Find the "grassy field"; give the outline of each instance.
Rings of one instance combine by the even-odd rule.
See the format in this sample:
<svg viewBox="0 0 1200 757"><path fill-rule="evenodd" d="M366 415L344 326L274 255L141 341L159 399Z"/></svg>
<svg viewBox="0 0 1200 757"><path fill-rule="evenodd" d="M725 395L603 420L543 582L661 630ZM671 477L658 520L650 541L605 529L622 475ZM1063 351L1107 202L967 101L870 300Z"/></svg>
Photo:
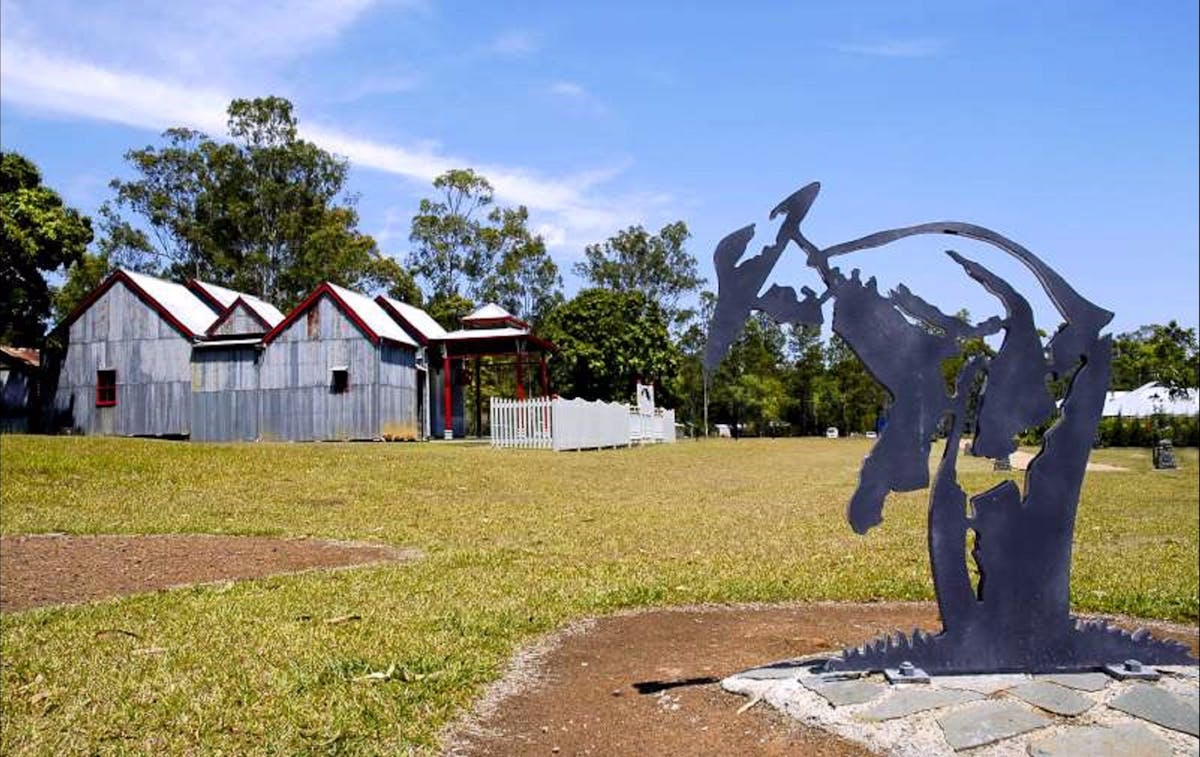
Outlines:
<svg viewBox="0 0 1200 757"><path fill-rule="evenodd" d="M434 748L439 729L465 709L522 643L573 618L640 606L735 601L931 599L925 542L925 492L892 497L881 528L856 537L841 517L867 446L863 440L717 440L644 449L560 454L432 444L203 445L157 441L13 436L2 439L0 529L5 533L214 533L333 537L419 547L427 557L417 563L265 579L144 595L72 608L39 610L0 616L0 750L6 754L82 752L391 753ZM1131 470L1088 474L1080 513L1073 587L1075 608L1196 622L1198 609L1198 494L1196 450L1180 450L1177 472L1152 472L1147 450L1101 450L1092 459ZM961 483L973 493L999 480L983 460L964 462ZM391 681L368 685L353 678L395 665ZM353 612L360 621L330 626L323 620ZM141 641L103 631L116 628L136 632ZM132 653L147 645L167 650L151 656Z"/></svg>

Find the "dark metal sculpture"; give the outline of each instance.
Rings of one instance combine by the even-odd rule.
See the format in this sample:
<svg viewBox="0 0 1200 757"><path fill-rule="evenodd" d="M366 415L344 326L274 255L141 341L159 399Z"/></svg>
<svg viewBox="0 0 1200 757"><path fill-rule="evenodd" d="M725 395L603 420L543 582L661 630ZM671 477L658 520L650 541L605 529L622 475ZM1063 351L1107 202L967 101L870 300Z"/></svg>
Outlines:
<svg viewBox="0 0 1200 757"><path fill-rule="evenodd" d="M943 626L942 633L892 636L843 653L828 664L832 670L883 670L908 661L931 673L1081 670L1134 658L1150 664L1195 664L1185 646L1138 632L1130 634L1097 621L1081 621L1069 615L1069 574L1075 516L1088 457L1109 381L1112 339L1099 333L1114 315L1086 300L1032 252L994 231L968 223L938 222L883 231L821 250L799 230L821 187L813 182L784 200L769 215L782 218L775 240L756 256L742 260L755 231L752 224L721 239L714 254L719 290L705 357L707 369L715 369L753 311L764 312L779 322L814 326L823 323L822 304L834 300L832 330L842 337L891 396L889 420L864 463L847 511L850 525L859 534L880 523L886 495L929 487L928 457L936 430L950 420L945 452L932 482L927 538L935 589ZM857 268L847 276L830 260L848 253L880 247L902 238L931 234L961 236L991 244L1018 259L1034 273L1065 321L1046 346L1042 344L1027 299L984 266L953 251L946 253L1004 306L1005 316L972 326L935 308L902 285L884 296L873 278L863 281ZM980 375L977 427L969 453L1001 460L1017 449L1016 435L1053 417L1057 409L1046 379L1069 378L1069 388L1039 453L1028 467L1023 492L1011 479L971 497L957 483L956 468L968 401ZM823 293L774 285L759 294L787 245L795 244L826 286ZM963 340L1003 332L1003 342L995 356L967 359L950 394L942 373L943 360L960 354ZM968 573L968 531L974 532L973 560L980 576L973 586Z"/></svg>

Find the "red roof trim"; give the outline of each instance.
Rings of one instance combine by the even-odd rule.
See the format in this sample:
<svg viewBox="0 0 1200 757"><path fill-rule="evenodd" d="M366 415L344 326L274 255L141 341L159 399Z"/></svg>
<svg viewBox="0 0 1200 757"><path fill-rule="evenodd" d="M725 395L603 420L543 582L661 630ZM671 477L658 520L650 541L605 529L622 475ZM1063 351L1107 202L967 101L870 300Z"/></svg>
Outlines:
<svg viewBox="0 0 1200 757"><path fill-rule="evenodd" d="M271 343L281 333L293 323L305 312L316 304L322 296L328 296L345 316L371 341L375 344L379 344L381 339L342 299L327 282L321 284L302 302L298 305L276 326L263 337L263 345Z"/></svg>
<svg viewBox="0 0 1200 757"><path fill-rule="evenodd" d="M433 340L440 344L444 344L450 347L456 347L464 349L468 349L473 345L485 344L489 342L497 343L510 340L514 343L518 340L525 340L538 350L552 352L557 352L558 348L550 341L530 333L522 336L497 336L480 339L453 338ZM510 352L478 353L480 354L517 354L515 350Z"/></svg>
<svg viewBox="0 0 1200 757"><path fill-rule="evenodd" d="M199 336L186 327L163 306L140 287L121 269L114 272L98 287L89 294L56 329L70 326L89 308L118 282L122 283L132 292L147 305L157 312L165 321L189 339L194 339Z"/></svg>
<svg viewBox="0 0 1200 757"><path fill-rule="evenodd" d="M378 295L375 300L377 304L421 346L426 346L430 340L410 323L389 301L384 295Z"/></svg>
<svg viewBox="0 0 1200 757"><path fill-rule="evenodd" d="M194 293L212 309L219 314L224 313L226 308L213 294L206 289L202 283L191 277L185 282L185 286Z"/></svg>
<svg viewBox="0 0 1200 757"><path fill-rule="evenodd" d="M240 303L252 317L256 319L263 327L265 332L269 332L272 327L253 307L239 295L222 313L218 319L204 332L208 336L213 336L218 328L230 318Z"/></svg>

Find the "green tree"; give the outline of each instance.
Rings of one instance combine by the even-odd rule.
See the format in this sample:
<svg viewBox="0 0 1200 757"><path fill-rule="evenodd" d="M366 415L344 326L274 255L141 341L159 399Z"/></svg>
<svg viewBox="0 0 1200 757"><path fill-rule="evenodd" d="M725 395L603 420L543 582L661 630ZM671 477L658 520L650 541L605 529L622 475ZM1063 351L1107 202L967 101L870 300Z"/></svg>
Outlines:
<svg viewBox="0 0 1200 757"><path fill-rule="evenodd" d="M54 291L46 279L46 274L65 270L82 258L93 236L91 221L78 211L67 206L55 191L43 185L40 171L33 163L18 153L0 151L0 281L0 342L25 346L40 345L45 333L46 321L52 310Z"/></svg>
<svg viewBox="0 0 1200 757"><path fill-rule="evenodd" d="M495 206L492 186L486 178L469 169L454 169L436 178L433 186L442 193L439 199L422 199L417 213L412 220L410 239L415 246L408 259L409 265L424 279L434 300L452 302L459 296L479 302L496 302L518 317L534 321L546 310L561 301L561 277L557 266L546 250L544 239L528 230L528 210L523 206L508 208Z"/></svg>
<svg viewBox="0 0 1200 757"><path fill-rule="evenodd" d="M1155 380L1168 389L1172 396L1178 396L1188 388L1200 386L1200 358L1198 354L1196 329L1182 327L1173 319L1167 325L1155 324L1145 325L1134 331L1118 335L1114 341L1111 388L1117 390L1130 390Z"/></svg>
<svg viewBox="0 0 1200 757"><path fill-rule="evenodd" d="M876 421L886 406L888 398L886 392L869 373L862 362L841 337L833 335L825 348L827 372L823 388L827 404L824 409L829 412L828 425L836 426L844 433L874 430Z"/></svg>
<svg viewBox="0 0 1200 757"><path fill-rule="evenodd" d="M789 335L788 348L791 364L785 375L787 391L794 400L787 418L797 433L804 435L823 433L824 429L818 421L814 402L819 380L824 372L823 353L819 327L813 326L793 327Z"/></svg>
<svg viewBox="0 0 1200 757"><path fill-rule="evenodd" d="M785 352L787 337L783 328L765 314L754 314L748 320L741 336L730 348L729 352L715 371L712 382L712 404L718 411L718 416L734 423L753 425L759 434L767 433L771 426L784 420L795 401L788 393L785 381Z"/></svg>
<svg viewBox="0 0 1200 757"><path fill-rule="evenodd" d="M417 213L412 220L410 240L415 246L408 259L409 266L424 279L432 298L439 299L468 294L474 282L482 282L491 272L492 252L483 241L481 217L493 202L493 190L487 179L470 169L453 169L437 177L432 185L442 193L439 199L421 199Z"/></svg>
<svg viewBox="0 0 1200 757"><path fill-rule="evenodd" d="M619 291L640 291L657 304L669 317L673 325L682 325L692 314L678 305L684 297L697 291L706 281L698 274L697 261L684 247L690 234L684 221L677 221L663 227L657 234L650 234L641 226L631 226L602 243L589 245L584 249L586 259L574 265L574 271L593 286Z"/></svg>
<svg viewBox="0 0 1200 757"><path fill-rule="evenodd" d="M670 381L676 374L680 360L678 349L670 340L666 315L658 305L643 293L635 291L618 292L605 289L584 289L569 301L549 312L543 320L542 335L554 342L559 350L550 363L554 385L561 394L585 399L630 402L637 381L654 382L659 389L660 402L671 403Z"/></svg>
<svg viewBox="0 0 1200 757"><path fill-rule="evenodd" d="M459 294L451 294L447 295L436 295L430 299L425 309L444 329L451 330L461 328L461 318L472 312L476 307L473 301Z"/></svg>
<svg viewBox="0 0 1200 757"><path fill-rule="evenodd" d="M178 278L194 276L262 296L284 307L295 304L323 280L351 287L369 285L386 267L373 239L359 231L355 196L345 193L348 163L301 138L291 102L280 97L233 100L228 109L229 142L219 142L195 130L176 128L164 132L165 145L130 151L125 156L137 175L132 180L113 180L117 206L138 216L146 227L145 238L158 258L158 272Z"/></svg>
<svg viewBox="0 0 1200 757"><path fill-rule="evenodd" d="M498 303L517 317L536 322L542 314L562 302L562 280L557 265L547 251L543 238L531 233L528 228L528 211L523 205L515 209L496 208L489 215L490 224L481 228L481 239L494 266L478 289L478 299Z"/></svg>
<svg viewBox="0 0 1200 757"><path fill-rule="evenodd" d="M372 291L379 291L396 300L416 306L421 306L423 301L422 293L411 272L393 258L385 255L380 255L373 258L368 270L366 287Z"/></svg>

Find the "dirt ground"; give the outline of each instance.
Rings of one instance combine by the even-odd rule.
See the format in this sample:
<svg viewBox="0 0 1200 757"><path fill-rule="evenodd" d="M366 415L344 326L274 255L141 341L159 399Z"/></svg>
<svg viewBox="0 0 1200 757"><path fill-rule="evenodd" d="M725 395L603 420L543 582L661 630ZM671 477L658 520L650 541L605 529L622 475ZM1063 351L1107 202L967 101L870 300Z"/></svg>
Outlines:
<svg viewBox="0 0 1200 757"><path fill-rule="evenodd" d="M415 558L415 552L379 545L319 540L194 535L118 536L31 535L0 537L0 611L9 612L47 605L69 604L199 583L250 578L317 568L336 568Z"/></svg>
<svg viewBox="0 0 1200 757"><path fill-rule="evenodd" d="M739 754L866 755L864 748L797 723L768 708L720 690L719 680L739 670L788 658L834 651L893 630L938 629L936 607L931 603L822 603L801 605L731 606L669 609L623 614L573 624L519 653L504 678L490 688L472 714L445 734L446 753L451 755L534 754L596 755L653 753L658 755ZM43 605L73 603L197 583L258 577L317 568L335 568L417 558L418 554L381 545L258 537L182 536L45 536L0 537L0 611L11 612ZM1197 652L1197 628L1173 624L1146 623L1156 634L1185 641Z"/></svg>
<svg viewBox="0 0 1200 757"><path fill-rule="evenodd" d="M570 627L518 656L510 673L488 693L469 719L455 727L445 738L448 755L502 755L551 754L574 755L653 754L867 755L864 748L791 720L760 704L739 713L749 700L721 691L719 680L742 669L798 656L833 651L894 629L938 628L936 607L930 603L831 604L704 608L654 611L610 617ZM1196 628L1154 622L1155 633L1184 641L1197 651Z"/></svg>

